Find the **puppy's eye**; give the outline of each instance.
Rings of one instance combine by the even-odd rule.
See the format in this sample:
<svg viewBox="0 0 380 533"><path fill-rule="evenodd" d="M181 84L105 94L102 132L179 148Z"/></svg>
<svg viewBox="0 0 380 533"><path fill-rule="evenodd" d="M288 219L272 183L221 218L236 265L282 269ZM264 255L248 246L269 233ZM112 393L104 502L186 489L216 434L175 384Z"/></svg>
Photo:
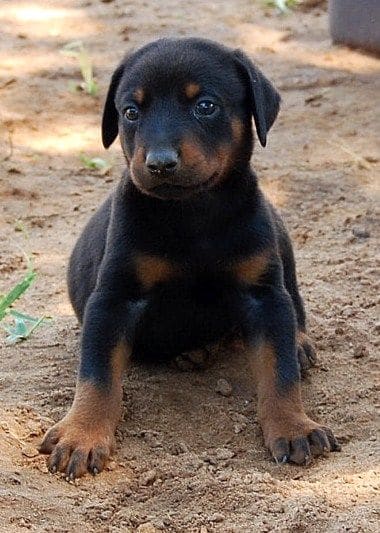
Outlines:
<svg viewBox="0 0 380 533"><path fill-rule="evenodd" d="M130 106L126 108L124 112L124 116L127 120L131 121L135 121L137 120L139 116L139 112L136 106Z"/></svg>
<svg viewBox="0 0 380 533"><path fill-rule="evenodd" d="M209 116L213 115L216 111L218 106L213 102L210 100L204 100L197 103L194 109L195 114L198 116Z"/></svg>

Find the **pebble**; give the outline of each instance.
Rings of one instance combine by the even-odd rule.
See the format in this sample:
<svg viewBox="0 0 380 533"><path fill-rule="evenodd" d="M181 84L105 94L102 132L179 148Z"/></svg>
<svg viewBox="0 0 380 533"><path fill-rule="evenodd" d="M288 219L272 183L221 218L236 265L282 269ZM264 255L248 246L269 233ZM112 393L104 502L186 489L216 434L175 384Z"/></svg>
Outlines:
<svg viewBox="0 0 380 533"><path fill-rule="evenodd" d="M136 533L156 533L157 531L157 530L154 525L150 522L146 522L138 526L136 530Z"/></svg>
<svg viewBox="0 0 380 533"><path fill-rule="evenodd" d="M215 389L217 393L221 394L222 396L229 397L231 396L233 390L231 385L227 380L223 379L219 379L217 382L216 387Z"/></svg>
<svg viewBox="0 0 380 533"><path fill-rule="evenodd" d="M365 345L360 345L354 348L354 358L358 359L369 355L369 351L367 346Z"/></svg>
<svg viewBox="0 0 380 533"><path fill-rule="evenodd" d="M194 370L194 366L193 362L187 359L183 356L179 356L175 359L175 363L178 369L184 372L186 372Z"/></svg>
<svg viewBox="0 0 380 533"><path fill-rule="evenodd" d="M153 484L154 482L157 478L157 474L156 470L149 470L141 476L140 483L143 485L147 486Z"/></svg>
<svg viewBox="0 0 380 533"><path fill-rule="evenodd" d="M235 452L226 448L220 448L216 450L216 459L221 460L225 460L233 458L235 456Z"/></svg>
<svg viewBox="0 0 380 533"><path fill-rule="evenodd" d="M38 450L34 447L30 445L27 445L22 448L22 455L27 456L25 457L32 458L38 456L39 454Z"/></svg>
<svg viewBox="0 0 380 533"><path fill-rule="evenodd" d="M170 447L170 453L173 455L178 455L189 452L189 448L188 447L185 443L181 442L177 442L179 443L173 443Z"/></svg>
<svg viewBox="0 0 380 533"><path fill-rule="evenodd" d="M358 227L359 228L353 228L352 232L355 237L359 238L366 239L370 237L370 233L367 229Z"/></svg>
<svg viewBox="0 0 380 533"><path fill-rule="evenodd" d="M212 523L213 522L219 523L224 521L224 515L220 513L215 513L209 517L209 519Z"/></svg>
<svg viewBox="0 0 380 533"><path fill-rule="evenodd" d="M204 350L198 350L190 352L187 355L191 362L198 366L202 366L205 362L205 361L207 354Z"/></svg>

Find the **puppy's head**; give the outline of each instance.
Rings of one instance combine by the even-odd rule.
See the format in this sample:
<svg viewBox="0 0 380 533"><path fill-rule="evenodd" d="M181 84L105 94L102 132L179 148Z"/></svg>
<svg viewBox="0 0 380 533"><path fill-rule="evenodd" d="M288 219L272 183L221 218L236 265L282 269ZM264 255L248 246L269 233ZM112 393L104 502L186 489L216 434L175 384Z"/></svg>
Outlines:
<svg viewBox="0 0 380 533"><path fill-rule="evenodd" d="M252 151L252 115L260 143L265 147L267 134L275 119L279 109L280 97L272 85L241 51L234 51L207 40L195 39L163 39L147 45L125 59L113 74L105 105L102 126L103 145L108 149L119 133L123 150L129 167L132 181L141 192L163 199L183 199L216 187L232 173L247 167Z"/></svg>

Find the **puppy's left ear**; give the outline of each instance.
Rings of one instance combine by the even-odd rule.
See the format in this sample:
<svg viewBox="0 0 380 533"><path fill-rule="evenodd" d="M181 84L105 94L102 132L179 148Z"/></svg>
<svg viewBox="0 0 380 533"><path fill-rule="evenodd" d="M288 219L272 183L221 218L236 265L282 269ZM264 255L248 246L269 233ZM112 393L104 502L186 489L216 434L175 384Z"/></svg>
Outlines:
<svg viewBox="0 0 380 533"><path fill-rule="evenodd" d="M243 52L239 50L235 50L233 54L238 67L243 74L248 84L250 93L252 113L254 118L257 134L262 147L266 145L267 134L272 126L278 114L280 105L281 97L277 91L271 83Z"/></svg>
<svg viewBox="0 0 380 533"><path fill-rule="evenodd" d="M114 141L118 134L118 113L115 104L115 95L124 70L124 64L121 64L115 71L112 76L103 112L102 123L102 137L103 147L108 148Z"/></svg>

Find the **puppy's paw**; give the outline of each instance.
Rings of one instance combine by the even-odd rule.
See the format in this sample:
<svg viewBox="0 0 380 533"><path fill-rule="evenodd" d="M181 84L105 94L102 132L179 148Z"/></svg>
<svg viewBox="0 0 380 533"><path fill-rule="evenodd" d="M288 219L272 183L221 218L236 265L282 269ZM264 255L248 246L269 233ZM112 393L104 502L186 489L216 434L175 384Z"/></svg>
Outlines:
<svg viewBox="0 0 380 533"><path fill-rule="evenodd" d="M309 336L305 333L301 331L298 331L297 336L297 352L298 360L300 368L301 376L306 377L311 367L315 366L317 359L316 352L312 342Z"/></svg>
<svg viewBox="0 0 380 533"><path fill-rule="evenodd" d="M333 433L329 428L320 425L306 417L298 418L290 417L294 419L283 422L276 427L273 424L269 434L265 438L266 444L277 464L285 463L289 462L306 466L310 464L314 458L322 455L326 455L333 451L340 451L341 448Z"/></svg>
<svg viewBox="0 0 380 533"><path fill-rule="evenodd" d="M103 470L110 455L114 447L114 436L112 431L106 425L97 427L91 425L90 423L77 420L68 413L65 418L50 429L46 434L40 447L40 453L50 454L48 461L48 465L49 471L53 473L60 472L66 473L66 480L73 480L85 474L87 471L95 475Z"/></svg>

